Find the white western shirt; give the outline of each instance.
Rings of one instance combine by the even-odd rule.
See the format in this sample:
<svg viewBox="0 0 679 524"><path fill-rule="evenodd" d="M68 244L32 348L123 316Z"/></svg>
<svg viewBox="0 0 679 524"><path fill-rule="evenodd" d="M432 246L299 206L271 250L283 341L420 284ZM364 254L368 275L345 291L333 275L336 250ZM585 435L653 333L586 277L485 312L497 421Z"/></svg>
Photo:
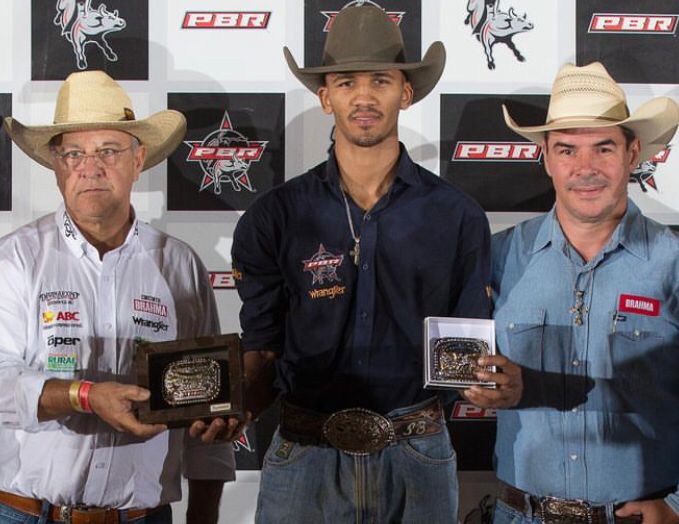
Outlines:
<svg viewBox="0 0 679 524"><path fill-rule="evenodd" d="M51 378L135 383L134 354L137 340L160 341L219 333L219 324L214 297L205 269L196 254L185 244L136 219L123 245L105 254L103 260L77 229L62 205L58 211L23 227L0 240L0 448L0 490L46 500L54 504L83 504L102 507L131 508L153 507L181 499L180 476L182 465L188 478L232 480L235 470L232 444L202 445L181 429L166 431L147 441L115 431L95 415L77 414L54 421L38 422L37 414L38 400L45 381Z"/></svg>

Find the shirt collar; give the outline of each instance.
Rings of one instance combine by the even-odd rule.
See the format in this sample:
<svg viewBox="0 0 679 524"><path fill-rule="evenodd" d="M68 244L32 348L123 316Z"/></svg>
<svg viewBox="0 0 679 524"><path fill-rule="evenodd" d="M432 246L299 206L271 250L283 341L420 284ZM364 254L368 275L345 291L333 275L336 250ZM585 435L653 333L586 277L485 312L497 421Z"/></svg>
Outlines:
<svg viewBox="0 0 679 524"><path fill-rule="evenodd" d="M81 232L67 211L63 202L62 202L54 215L57 227L69 250L78 258L89 254L98 256L97 250L90 244ZM124 242L118 249L121 250L126 249L132 246L138 246L139 224L134 210L132 207L133 222Z"/></svg>
<svg viewBox="0 0 679 524"><path fill-rule="evenodd" d="M647 260L649 256L648 240L642 214L634 202L628 198L627 209L620 222L615 229L609 241L604 248L603 252L610 252L620 245L632 254L641 259ZM557 218L554 206L545 217L538 231L533 244L532 253L535 253L550 244L557 246L562 246L568 242L564 235Z"/></svg>
<svg viewBox="0 0 679 524"><path fill-rule="evenodd" d="M411 159L404 145L399 142L399 158L396 167L395 178L409 185L417 185L421 182L416 165ZM331 151L327 162L323 179L339 192L339 170L336 159L334 146Z"/></svg>

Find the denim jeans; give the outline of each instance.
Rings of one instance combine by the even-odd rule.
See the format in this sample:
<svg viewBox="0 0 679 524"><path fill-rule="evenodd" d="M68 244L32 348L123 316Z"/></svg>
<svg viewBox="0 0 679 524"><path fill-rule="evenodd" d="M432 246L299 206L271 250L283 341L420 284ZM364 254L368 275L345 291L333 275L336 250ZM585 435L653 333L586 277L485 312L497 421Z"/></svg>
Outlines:
<svg viewBox="0 0 679 524"><path fill-rule="evenodd" d="M43 516L38 517L24 513L0 503L0 524L51 524L56 522L47 518L49 510L49 504L44 504L43 511ZM120 516L120 524L172 524L172 514L170 506L168 505L163 508L146 517L133 520L128 520L124 510Z"/></svg>
<svg viewBox="0 0 679 524"><path fill-rule="evenodd" d="M375 523L453 524L457 522L458 490L456 471L456 455L444 424L442 433L431 436L402 440L374 454L358 456L345 453L331 447L307 446L285 440L276 432L264 459L255 522L263 524ZM402 414L406 409L392 411L391 416Z"/></svg>
<svg viewBox="0 0 679 524"><path fill-rule="evenodd" d="M509 506L500 500L497 500L495 506L494 517L493 524L543 524L542 520L526 515L519 511ZM607 511L608 517L608 521L610 524L614 524L615 520L613 507L611 504Z"/></svg>

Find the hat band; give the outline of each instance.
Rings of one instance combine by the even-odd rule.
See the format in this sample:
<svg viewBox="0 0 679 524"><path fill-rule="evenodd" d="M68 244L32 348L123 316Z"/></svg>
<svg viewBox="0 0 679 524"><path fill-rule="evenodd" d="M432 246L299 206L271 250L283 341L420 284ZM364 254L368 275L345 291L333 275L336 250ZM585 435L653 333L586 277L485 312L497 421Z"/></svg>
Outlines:
<svg viewBox="0 0 679 524"><path fill-rule="evenodd" d="M564 117L552 119L547 121L545 125L559 124L563 123L576 122L580 122L584 119L595 121L617 122L621 122L625 119L620 119L601 116L583 115L578 116L574 116Z"/></svg>

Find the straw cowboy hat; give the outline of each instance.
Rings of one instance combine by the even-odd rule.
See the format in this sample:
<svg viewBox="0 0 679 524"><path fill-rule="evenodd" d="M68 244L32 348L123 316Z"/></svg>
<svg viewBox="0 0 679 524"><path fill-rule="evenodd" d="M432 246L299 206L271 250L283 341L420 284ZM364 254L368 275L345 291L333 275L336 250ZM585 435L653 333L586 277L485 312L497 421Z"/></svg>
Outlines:
<svg viewBox="0 0 679 524"><path fill-rule="evenodd" d="M376 71L396 69L404 71L414 90L413 104L420 100L433 89L441 76L445 63L445 49L442 43L437 41L430 46L421 62L406 62L404 42L399 28L383 10L375 6L363 5L343 8L336 16L326 39L321 66L315 67L299 68L289 49L284 46L284 54L291 72L310 90L315 93L325 84L325 73Z"/></svg>
<svg viewBox="0 0 679 524"><path fill-rule="evenodd" d="M556 77L553 85L545 124L536 126L519 126L510 116L506 106L502 106L505 121L509 128L528 139L539 144L543 142L545 131L561 130L577 128L595 128L617 126L622 126L632 131L641 143L640 162L648 160L665 147L672 138L679 122L679 105L672 99L665 97L655 98L643 104L630 116L627 105L625 93L613 79L601 63L595 62L585 66L578 67L572 64L567 64L561 68Z"/></svg>
<svg viewBox="0 0 679 524"><path fill-rule="evenodd" d="M125 132L136 137L147 148L147 155L143 169L145 170L164 160L180 143L186 132L186 120L182 114L173 110L163 110L143 120L136 120L130 99L117 82L102 71L85 71L70 74L58 91L53 125L27 126L10 117L4 118L4 126L12 140L30 157L47 168L52 168L52 156L49 144L52 138L63 133L101 129L111 129Z"/></svg>

